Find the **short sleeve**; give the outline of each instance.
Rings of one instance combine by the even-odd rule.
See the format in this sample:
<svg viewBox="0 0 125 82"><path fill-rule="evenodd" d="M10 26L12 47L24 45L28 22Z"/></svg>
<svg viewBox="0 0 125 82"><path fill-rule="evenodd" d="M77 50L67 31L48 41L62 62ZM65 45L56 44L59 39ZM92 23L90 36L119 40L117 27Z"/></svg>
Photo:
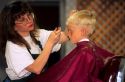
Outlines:
<svg viewBox="0 0 125 82"><path fill-rule="evenodd" d="M44 30L45 29L40 29L39 32L40 32L40 36L39 39L43 47L44 48L46 41L47 43L48 38L52 31ZM55 52L59 50L61 46L62 45L58 43L53 47L52 52Z"/></svg>
<svg viewBox="0 0 125 82"><path fill-rule="evenodd" d="M6 50L5 54L7 63L8 64L8 68L10 68L14 71L12 72L16 72L14 73L21 77L22 76L26 74L27 72L28 74L28 71L24 69L35 61L34 60L31 55L27 50L26 47L17 45L13 43L8 41L6 46Z"/></svg>

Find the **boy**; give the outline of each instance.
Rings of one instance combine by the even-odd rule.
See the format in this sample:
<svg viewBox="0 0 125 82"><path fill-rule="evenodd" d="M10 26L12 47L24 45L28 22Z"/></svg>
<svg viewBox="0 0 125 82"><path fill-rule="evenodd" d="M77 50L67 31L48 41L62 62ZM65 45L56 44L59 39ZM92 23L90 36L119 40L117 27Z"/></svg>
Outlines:
<svg viewBox="0 0 125 82"><path fill-rule="evenodd" d="M92 34L95 29L96 20L95 15L96 14L92 11L86 10L80 10L82 11L77 11L70 15L66 22L67 28L67 34L71 41L73 43L77 45L75 49L74 49L64 58L59 62L50 68L46 73L41 76L39 76L33 79L31 82L67 82L103 82L98 78L99 72L100 72L104 65L104 60L108 57L114 55L97 46L96 45L95 43L89 40L89 36Z"/></svg>

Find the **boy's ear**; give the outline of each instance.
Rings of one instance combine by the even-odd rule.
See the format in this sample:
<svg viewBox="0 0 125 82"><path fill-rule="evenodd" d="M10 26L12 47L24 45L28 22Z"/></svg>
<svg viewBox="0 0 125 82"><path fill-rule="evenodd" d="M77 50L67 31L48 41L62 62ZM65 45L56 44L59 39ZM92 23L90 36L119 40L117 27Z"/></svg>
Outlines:
<svg viewBox="0 0 125 82"><path fill-rule="evenodd" d="M85 27L84 26L81 30L82 37L83 36L87 36L88 32L88 29Z"/></svg>
<svg viewBox="0 0 125 82"><path fill-rule="evenodd" d="M84 28L81 28L81 35L84 36L85 36L86 32Z"/></svg>

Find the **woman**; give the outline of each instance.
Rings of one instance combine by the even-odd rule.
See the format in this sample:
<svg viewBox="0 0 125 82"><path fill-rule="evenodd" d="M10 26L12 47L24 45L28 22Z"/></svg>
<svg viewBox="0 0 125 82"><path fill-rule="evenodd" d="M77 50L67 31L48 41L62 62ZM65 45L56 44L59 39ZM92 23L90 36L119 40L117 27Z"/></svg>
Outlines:
<svg viewBox="0 0 125 82"><path fill-rule="evenodd" d="M0 28L1 32L0 37L0 44L1 52L5 54L5 56L7 64L6 72L8 76L11 80L13 82L25 82L30 78L32 78L34 74L40 74L42 71L46 63L51 52L58 51L60 48L61 43L67 40L67 39L63 32L62 33L60 28L57 29L57 28L53 31L49 31L42 29L36 29L37 25L35 23L34 13L33 13L31 8L26 2L16 1L5 6L1 12L0 15Z"/></svg>

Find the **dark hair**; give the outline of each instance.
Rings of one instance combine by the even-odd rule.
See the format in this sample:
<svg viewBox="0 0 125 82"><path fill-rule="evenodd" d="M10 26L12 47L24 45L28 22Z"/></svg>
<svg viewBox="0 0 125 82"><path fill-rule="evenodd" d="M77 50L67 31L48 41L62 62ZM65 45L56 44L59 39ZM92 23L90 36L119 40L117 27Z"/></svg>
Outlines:
<svg viewBox="0 0 125 82"><path fill-rule="evenodd" d="M30 48L29 44L25 41L26 40L22 38L24 37L22 37L14 30L15 20L21 16L22 15L26 13L33 13L33 12L30 6L27 2L17 1L14 2L9 4L4 7L0 14L0 50L4 52L5 54L5 47L7 40L19 45L23 45L29 48ZM37 30L34 28L34 30L30 32L31 36L31 37L36 44L36 40L35 38ZM35 20L34 21L35 23Z"/></svg>

